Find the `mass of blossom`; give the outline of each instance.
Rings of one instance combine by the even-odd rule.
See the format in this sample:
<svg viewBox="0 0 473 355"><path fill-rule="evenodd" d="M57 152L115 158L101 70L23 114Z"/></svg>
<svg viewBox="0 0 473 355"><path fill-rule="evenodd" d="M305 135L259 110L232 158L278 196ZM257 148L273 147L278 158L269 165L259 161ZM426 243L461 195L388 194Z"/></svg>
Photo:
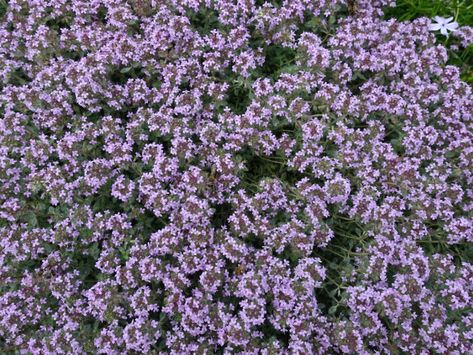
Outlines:
<svg viewBox="0 0 473 355"><path fill-rule="evenodd" d="M10 0L0 16L0 354L398 354L473 354L473 89L460 79L460 68L448 64L448 51L437 39L429 18L403 22L385 17L383 11L393 0ZM460 48L473 43L473 28L463 26L452 32L448 40Z"/></svg>

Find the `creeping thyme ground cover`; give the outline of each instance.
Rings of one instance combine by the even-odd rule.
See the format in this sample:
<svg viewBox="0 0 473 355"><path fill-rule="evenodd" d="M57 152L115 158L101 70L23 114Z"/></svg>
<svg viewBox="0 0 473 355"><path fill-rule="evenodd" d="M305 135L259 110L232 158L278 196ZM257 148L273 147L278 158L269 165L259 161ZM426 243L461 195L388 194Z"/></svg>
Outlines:
<svg viewBox="0 0 473 355"><path fill-rule="evenodd" d="M0 353L5 354L313 354L346 353L473 354L473 99L466 59L470 57L473 29L464 25L444 39L429 30L430 19L408 15L404 23L392 17L391 0L288 0L280 1L240 0L0 0Z"/></svg>

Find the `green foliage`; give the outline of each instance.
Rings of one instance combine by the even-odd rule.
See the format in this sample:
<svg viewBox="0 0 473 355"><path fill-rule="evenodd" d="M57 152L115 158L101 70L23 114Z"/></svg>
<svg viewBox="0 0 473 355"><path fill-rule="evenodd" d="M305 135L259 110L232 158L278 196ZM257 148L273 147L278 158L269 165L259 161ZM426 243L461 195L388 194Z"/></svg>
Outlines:
<svg viewBox="0 0 473 355"><path fill-rule="evenodd" d="M291 68L290 64L294 62L296 55L295 50L278 45L272 45L265 47L264 52L265 58L265 62L262 69L262 73L264 76L276 78L280 76L281 73L286 72Z"/></svg>
<svg viewBox="0 0 473 355"><path fill-rule="evenodd" d="M244 113L247 107L251 103L250 89L250 85L248 82L241 79L236 79L232 81L232 82L230 87L228 91L227 100L228 105L235 114L240 114Z"/></svg>
<svg viewBox="0 0 473 355"><path fill-rule="evenodd" d="M201 35L205 35L210 33L212 29L217 28L219 24L217 11L202 7L197 13L189 13L188 15L190 19L192 25Z"/></svg>
<svg viewBox="0 0 473 355"><path fill-rule="evenodd" d="M473 2L469 0L398 0L396 6L396 7L386 10L387 16L396 18L401 21L412 20L419 17L425 16L431 18L435 16L441 16L443 17L454 16L456 21L464 25L471 25L473 22Z"/></svg>
<svg viewBox="0 0 473 355"><path fill-rule="evenodd" d="M7 0L0 0L0 18L4 16L7 10L8 6L8 4Z"/></svg>

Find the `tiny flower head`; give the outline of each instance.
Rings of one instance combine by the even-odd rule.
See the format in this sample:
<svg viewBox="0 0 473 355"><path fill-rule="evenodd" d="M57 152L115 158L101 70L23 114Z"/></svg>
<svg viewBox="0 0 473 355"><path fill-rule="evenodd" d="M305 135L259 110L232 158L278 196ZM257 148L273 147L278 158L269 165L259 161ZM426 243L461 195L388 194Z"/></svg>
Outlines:
<svg viewBox="0 0 473 355"><path fill-rule="evenodd" d="M444 18L439 16L435 16L433 20L434 20L429 26L429 30L432 31L439 31L443 35L448 36L449 32L453 32L456 31L459 26L459 25L456 21L452 21L453 17Z"/></svg>

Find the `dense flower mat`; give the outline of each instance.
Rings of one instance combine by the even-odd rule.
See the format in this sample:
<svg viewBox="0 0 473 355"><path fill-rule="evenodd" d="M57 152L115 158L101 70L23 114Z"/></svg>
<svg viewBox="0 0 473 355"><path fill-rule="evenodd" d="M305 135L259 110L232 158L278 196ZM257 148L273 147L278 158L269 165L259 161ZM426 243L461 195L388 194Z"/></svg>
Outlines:
<svg viewBox="0 0 473 355"><path fill-rule="evenodd" d="M459 79L459 69L446 64L447 50L438 44L426 18L405 22L383 19L382 7L390 1L294 0L267 2L255 0L10 0L1 12L0 51L0 353L45 354L131 354L136 353L219 354L436 353L473 353L473 104L471 87ZM466 28L457 30L458 46L470 44L473 30Z"/></svg>

